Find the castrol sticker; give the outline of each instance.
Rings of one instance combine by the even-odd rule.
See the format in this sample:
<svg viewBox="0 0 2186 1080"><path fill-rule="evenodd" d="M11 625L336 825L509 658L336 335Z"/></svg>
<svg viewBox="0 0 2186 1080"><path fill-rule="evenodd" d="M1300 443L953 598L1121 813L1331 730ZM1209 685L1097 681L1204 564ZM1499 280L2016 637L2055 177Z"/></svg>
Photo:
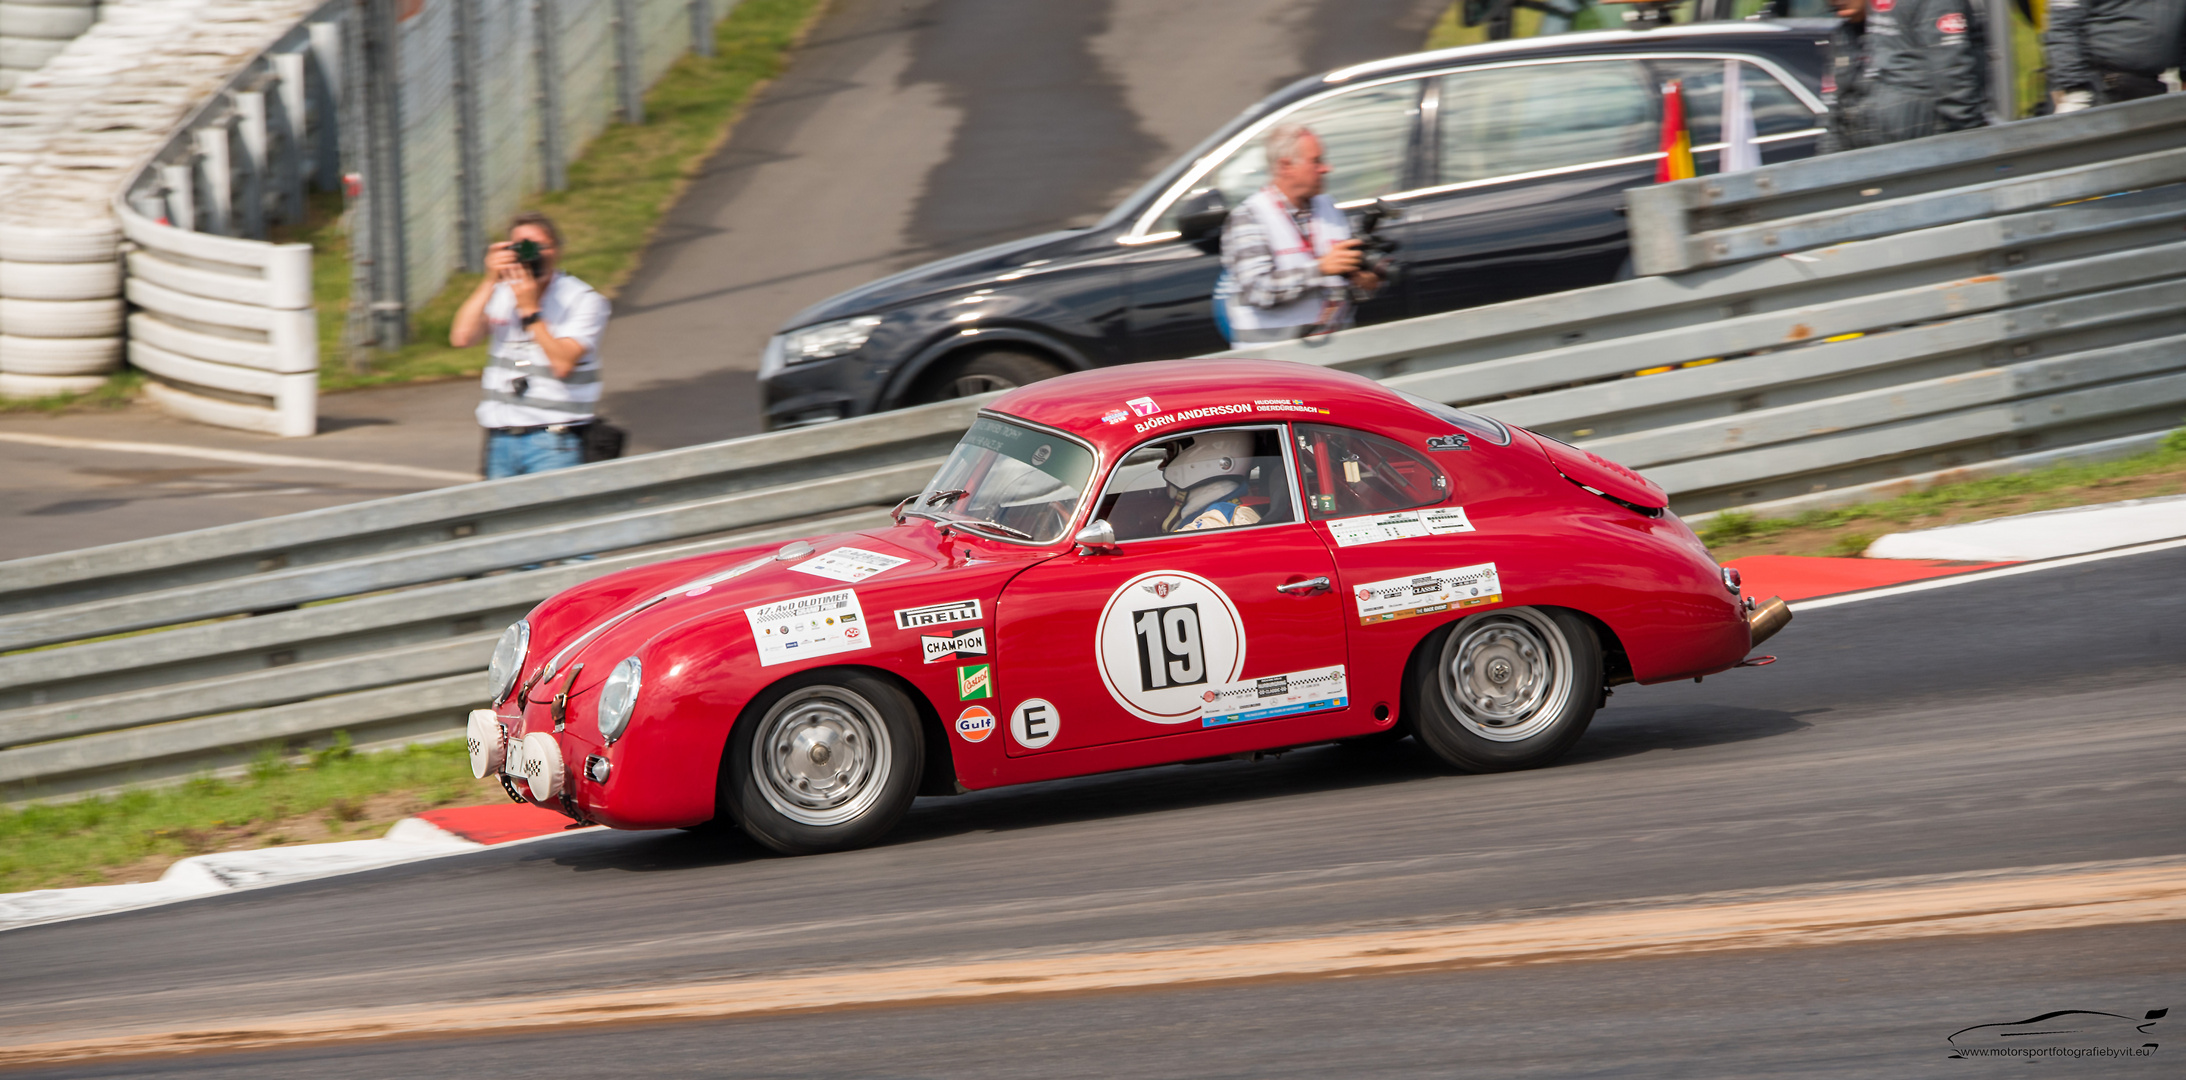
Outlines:
<svg viewBox="0 0 2186 1080"><path fill-rule="evenodd" d="M1094 641L1098 668L1106 689L1115 701L1134 716L1160 725L1197 721L1204 703L1201 694L1208 686L1234 683L1241 675L1246 657L1247 638L1237 606L1218 586L1206 579L1183 571L1159 570L1138 575L1116 588L1103 609Z"/></svg>
<svg viewBox="0 0 2186 1080"><path fill-rule="evenodd" d="M1961 34L1965 32L1968 24L1965 15L1954 12L1944 14L1938 18L1935 25L1940 32L1946 34Z"/></svg>
<svg viewBox="0 0 2186 1080"><path fill-rule="evenodd" d="M982 706L972 706L965 709L955 720L954 727L957 735L969 743L979 743L988 738L997 727L997 719L992 711Z"/></svg>

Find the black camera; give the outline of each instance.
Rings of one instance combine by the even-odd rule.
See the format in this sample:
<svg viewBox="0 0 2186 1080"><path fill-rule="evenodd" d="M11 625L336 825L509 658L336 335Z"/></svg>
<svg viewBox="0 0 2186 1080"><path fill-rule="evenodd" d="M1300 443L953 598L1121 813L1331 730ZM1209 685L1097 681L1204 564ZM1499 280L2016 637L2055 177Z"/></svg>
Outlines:
<svg viewBox="0 0 2186 1080"><path fill-rule="evenodd" d="M1380 234L1379 229L1385 222L1401 220L1401 210L1377 199L1363 210L1353 234L1358 243L1361 259L1361 269L1376 275L1384 285L1394 283L1401 267L1394 256L1401 244L1396 240Z"/></svg>
<svg viewBox="0 0 2186 1080"><path fill-rule="evenodd" d="M542 249L538 242L526 239L515 241L511 246L512 254L534 279L543 278L544 268Z"/></svg>

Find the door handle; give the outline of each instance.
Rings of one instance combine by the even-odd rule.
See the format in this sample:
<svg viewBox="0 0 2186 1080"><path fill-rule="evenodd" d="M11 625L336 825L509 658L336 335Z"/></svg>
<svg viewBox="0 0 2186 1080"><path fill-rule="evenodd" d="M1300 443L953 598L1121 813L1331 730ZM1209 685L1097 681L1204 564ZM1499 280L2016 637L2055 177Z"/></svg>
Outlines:
<svg viewBox="0 0 2186 1080"><path fill-rule="evenodd" d="M1276 586L1277 591L1294 595L1307 595L1331 589L1330 578L1324 575L1286 584Z"/></svg>

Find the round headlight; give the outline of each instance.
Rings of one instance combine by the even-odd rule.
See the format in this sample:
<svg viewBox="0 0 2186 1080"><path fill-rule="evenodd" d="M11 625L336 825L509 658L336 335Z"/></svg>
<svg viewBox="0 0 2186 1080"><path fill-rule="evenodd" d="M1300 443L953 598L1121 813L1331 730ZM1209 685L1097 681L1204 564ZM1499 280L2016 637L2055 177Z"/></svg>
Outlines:
<svg viewBox="0 0 2186 1080"><path fill-rule="evenodd" d="M629 722L640 689L642 672L640 658L632 656L619 663L602 686L598 709L598 723L602 737L610 744L620 737Z"/></svg>
<svg viewBox="0 0 2186 1080"><path fill-rule="evenodd" d="M513 691L528 653L529 637L528 620L519 620L505 631L496 645L489 667L490 693L492 703L497 706L506 700Z"/></svg>

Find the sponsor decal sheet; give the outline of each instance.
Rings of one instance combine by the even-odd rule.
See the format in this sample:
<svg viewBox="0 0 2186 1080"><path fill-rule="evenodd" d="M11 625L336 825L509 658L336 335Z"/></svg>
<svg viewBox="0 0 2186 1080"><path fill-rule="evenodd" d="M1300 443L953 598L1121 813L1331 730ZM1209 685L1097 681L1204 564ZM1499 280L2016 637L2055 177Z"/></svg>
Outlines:
<svg viewBox="0 0 2186 1080"><path fill-rule="evenodd" d="M853 584L905 563L908 559L851 547L842 547L793 565L789 569L821 577Z"/></svg>
<svg viewBox="0 0 2186 1080"><path fill-rule="evenodd" d="M1493 562L1368 583L1353 588L1361 625L1391 621L1450 609L1476 606L1500 602L1502 598L1498 572Z"/></svg>
<svg viewBox="0 0 2186 1080"><path fill-rule="evenodd" d="M1203 691L1202 727L1212 727L1269 719L1294 714L1346 707L1348 703L1347 681L1344 665L1263 677L1214 686Z"/></svg>
<svg viewBox="0 0 2186 1080"><path fill-rule="evenodd" d="M1340 548L1393 540L1475 532L1462 507L1437 507L1384 514L1335 519L1327 521L1331 535Z"/></svg>
<svg viewBox="0 0 2186 1080"><path fill-rule="evenodd" d="M802 659L870 648L870 634L855 590L847 588L744 609L763 667Z"/></svg>

